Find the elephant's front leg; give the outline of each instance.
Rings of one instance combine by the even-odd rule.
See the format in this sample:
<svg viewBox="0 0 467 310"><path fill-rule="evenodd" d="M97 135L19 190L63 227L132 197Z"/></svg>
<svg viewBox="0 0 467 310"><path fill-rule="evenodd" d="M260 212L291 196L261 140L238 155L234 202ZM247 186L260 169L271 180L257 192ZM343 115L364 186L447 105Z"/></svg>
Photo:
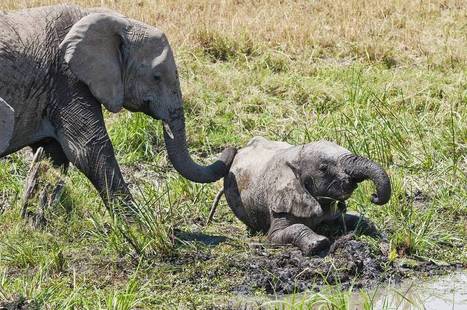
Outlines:
<svg viewBox="0 0 467 310"><path fill-rule="evenodd" d="M314 255L329 247L330 244L329 239L324 236L317 234L306 225L299 223L292 223L285 214L284 216L274 216L268 235L269 240L274 244L292 244L300 248L304 255Z"/></svg>
<svg viewBox="0 0 467 310"><path fill-rule="evenodd" d="M86 175L98 191L108 209L112 203L122 203L127 204L132 200L131 195L122 175L114 153L113 147L107 133L100 105L98 103L76 102L73 105L61 110L54 116L58 129L58 139L68 159L82 172Z"/></svg>

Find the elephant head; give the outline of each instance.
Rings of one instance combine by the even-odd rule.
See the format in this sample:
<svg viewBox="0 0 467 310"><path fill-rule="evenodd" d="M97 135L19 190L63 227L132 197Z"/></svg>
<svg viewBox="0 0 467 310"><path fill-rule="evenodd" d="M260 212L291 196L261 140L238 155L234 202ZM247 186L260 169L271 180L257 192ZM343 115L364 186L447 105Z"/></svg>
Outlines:
<svg viewBox="0 0 467 310"><path fill-rule="evenodd" d="M334 143L326 141L318 141L320 142L312 143L297 147L288 161L288 165L294 172L302 187L318 201L320 205L326 204L332 201L343 201L349 198L356 188L358 183L363 181L369 179L376 185L376 193L372 195L371 201L376 204L383 205L389 201L391 194L391 189L390 180L387 174L382 167L369 159L359 156L353 154L344 148Z"/></svg>
<svg viewBox="0 0 467 310"><path fill-rule="evenodd" d="M183 103L178 74L172 50L164 33L153 27L125 17L114 12L105 11L101 12L93 11L74 24L60 45L64 59L75 76L87 85L94 97L110 111L115 113L124 108L134 112L142 112L164 123L164 137L170 161L178 172L186 178L195 182L206 183L218 180L227 173L236 151L231 148L225 149L218 161L206 167L196 164L190 157L186 141Z"/></svg>

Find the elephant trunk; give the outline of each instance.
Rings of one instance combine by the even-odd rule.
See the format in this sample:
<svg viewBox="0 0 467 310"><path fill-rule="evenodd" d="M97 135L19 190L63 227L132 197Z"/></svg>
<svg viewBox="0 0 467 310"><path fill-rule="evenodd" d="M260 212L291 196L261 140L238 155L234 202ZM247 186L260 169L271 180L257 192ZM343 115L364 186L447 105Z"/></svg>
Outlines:
<svg viewBox="0 0 467 310"><path fill-rule="evenodd" d="M349 176L357 182L361 182L368 179L372 180L376 187L376 193L372 194L371 201L376 204L383 205L389 201L391 194L391 186L389 177L383 168L376 163L364 157L349 154L341 157L341 163Z"/></svg>
<svg viewBox="0 0 467 310"><path fill-rule="evenodd" d="M199 165L193 161L188 151L186 137L184 111L182 107L171 112L168 122L164 124L164 138L169 158L175 169L184 177L194 182L201 183L208 183L216 181L225 176L229 170L236 153L236 149L232 148L225 149L218 160L212 164L205 167Z"/></svg>

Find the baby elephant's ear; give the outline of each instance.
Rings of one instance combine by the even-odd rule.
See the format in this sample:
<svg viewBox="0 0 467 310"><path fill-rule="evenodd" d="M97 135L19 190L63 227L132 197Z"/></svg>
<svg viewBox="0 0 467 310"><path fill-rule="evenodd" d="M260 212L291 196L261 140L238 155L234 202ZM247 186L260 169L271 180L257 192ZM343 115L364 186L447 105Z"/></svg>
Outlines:
<svg viewBox="0 0 467 310"><path fill-rule="evenodd" d="M11 139L13 135L14 129L15 120L14 109L9 105L0 97L0 155L7 150Z"/></svg>
<svg viewBox="0 0 467 310"><path fill-rule="evenodd" d="M78 79L85 83L96 98L100 102L111 112L117 112L121 110L123 106L124 96L124 89L122 75L122 59L120 51L120 45L122 44L130 23L126 18L118 14L100 13L93 13L84 17L72 26L70 30L59 46L64 52L64 59Z"/></svg>
<svg viewBox="0 0 467 310"><path fill-rule="evenodd" d="M288 213L300 218L308 218L316 216L320 216L323 214L323 210L317 200L306 191L301 183L296 171L292 170L290 164L286 164L279 171L279 176L276 180L274 190L270 193L271 197L270 203L272 207L272 211L276 213Z"/></svg>

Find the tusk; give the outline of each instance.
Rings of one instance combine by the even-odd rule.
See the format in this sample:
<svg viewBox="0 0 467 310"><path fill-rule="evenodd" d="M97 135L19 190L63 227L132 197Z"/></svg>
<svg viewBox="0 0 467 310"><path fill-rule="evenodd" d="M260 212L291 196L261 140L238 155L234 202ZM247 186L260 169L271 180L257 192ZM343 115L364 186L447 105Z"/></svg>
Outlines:
<svg viewBox="0 0 467 310"><path fill-rule="evenodd" d="M174 138L174 136L172 132L168 123L164 122L163 121L163 126L165 131L169 137L173 140Z"/></svg>

